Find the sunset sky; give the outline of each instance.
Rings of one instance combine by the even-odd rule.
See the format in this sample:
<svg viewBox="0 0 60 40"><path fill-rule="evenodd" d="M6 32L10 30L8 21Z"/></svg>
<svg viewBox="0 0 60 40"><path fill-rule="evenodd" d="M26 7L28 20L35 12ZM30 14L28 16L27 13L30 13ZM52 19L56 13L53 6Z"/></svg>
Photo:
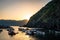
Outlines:
<svg viewBox="0 0 60 40"><path fill-rule="evenodd" d="M0 19L11 20L19 20L28 19L39 10L44 6L50 1L52 0L0 0Z"/></svg>

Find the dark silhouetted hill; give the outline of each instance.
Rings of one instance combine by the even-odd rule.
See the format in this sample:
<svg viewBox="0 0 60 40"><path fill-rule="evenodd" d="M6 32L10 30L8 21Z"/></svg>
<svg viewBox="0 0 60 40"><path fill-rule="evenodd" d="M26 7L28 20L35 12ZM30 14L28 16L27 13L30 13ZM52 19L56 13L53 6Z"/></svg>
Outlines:
<svg viewBox="0 0 60 40"><path fill-rule="evenodd" d="M24 26L33 27L39 27L40 29L40 27L53 29L60 29L60 0L53 0L51 1L45 6L35 14L32 16L27 24L27 25Z"/></svg>
<svg viewBox="0 0 60 40"><path fill-rule="evenodd" d="M12 26L19 26L26 25L28 21L29 20L22 20L18 21L14 20L0 20L0 25Z"/></svg>

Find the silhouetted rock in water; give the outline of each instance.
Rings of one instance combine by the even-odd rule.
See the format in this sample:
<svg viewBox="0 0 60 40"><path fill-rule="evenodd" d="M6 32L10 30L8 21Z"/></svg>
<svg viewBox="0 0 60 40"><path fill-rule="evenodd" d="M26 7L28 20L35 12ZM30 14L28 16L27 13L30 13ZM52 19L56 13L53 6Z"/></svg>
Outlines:
<svg viewBox="0 0 60 40"><path fill-rule="evenodd" d="M0 29L6 29L8 31L14 30L15 29L9 26L4 25L0 25Z"/></svg>
<svg viewBox="0 0 60 40"><path fill-rule="evenodd" d="M7 31L9 31L13 30L14 32L14 28L10 27L11 28L7 28Z"/></svg>
<svg viewBox="0 0 60 40"><path fill-rule="evenodd" d="M34 32L30 30L28 30L27 32L26 30L26 35L34 35Z"/></svg>
<svg viewBox="0 0 60 40"><path fill-rule="evenodd" d="M50 29L60 30L60 0L53 0L50 2L40 10L30 18L29 23L28 21L27 25L24 26L31 27L37 27L41 28L39 27Z"/></svg>
<svg viewBox="0 0 60 40"><path fill-rule="evenodd" d="M8 31L8 35L13 36L19 33L17 32L16 34L13 30L9 30L11 31Z"/></svg>
<svg viewBox="0 0 60 40"><path fill-rule="evenodd" d="M7 31L15 30L13 28L7 28Z"/></svg>
<svg viewBox="0 0 60 40"><path fill-rule="evenodd" d="M0 29L0 33L4 30Z"/></svg>

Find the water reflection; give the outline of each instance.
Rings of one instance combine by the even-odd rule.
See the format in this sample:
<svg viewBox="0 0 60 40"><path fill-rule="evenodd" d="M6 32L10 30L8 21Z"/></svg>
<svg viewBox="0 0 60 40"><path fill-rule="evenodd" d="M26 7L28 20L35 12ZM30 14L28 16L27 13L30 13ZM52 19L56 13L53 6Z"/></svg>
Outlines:
<svg viewBox="0 0 60 40"><path fill-rule="evenodd" d="M48 30L45 33L44 30L43 31L36 31L37 29L34 30L34 29L27 30L26 28L24 29L23 28L18 30L18 28L20 28L20 27L16 27L15 25L14 27L11 28L14 28L14 30L8 29L8 32L7 29L2 29L3 31L1 31L1 33L0 33L0 40L60 40L60 31L55 31L54 33L53 31L50 31ZM30 33L33 34L32 32L34 32L34 35L30 35ZM28 33L27 35L26 33ZM57 32L58 34L56 34ZM23 29L23 30L22 29ZM49 31L49 32L48 31ZM56 33L55 32L56 32ZM56 35L55 34L56 34ZM57 36L56 35L57 35ZM56 36L56 37L55 36Z"/></svg>
<svg viewBox="0 0 60 40"><path fill-rule="evenodd" d="M27 35L26 36L24 32L18 31L18 27L12 27L15 29L14 32L14 33L18 33L15 35L9 35L9 31L8 31L5 29L3 29L3 31L0 35L0 40L35 40L37 39L31 36Z"/></svg>

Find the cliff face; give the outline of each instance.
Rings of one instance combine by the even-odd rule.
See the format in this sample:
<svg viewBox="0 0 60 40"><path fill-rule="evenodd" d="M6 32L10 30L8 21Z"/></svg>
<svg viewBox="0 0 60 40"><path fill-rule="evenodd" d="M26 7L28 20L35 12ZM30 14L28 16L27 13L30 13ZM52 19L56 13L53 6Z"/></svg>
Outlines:
<svg viewBox="0 0 60 40"><path fill-rule="evenodd" d="M31 27L38 27L51 28L60 28L60 0L53 0L50 2L40 10L30 18L30 19L26 26Z"/></svg>

